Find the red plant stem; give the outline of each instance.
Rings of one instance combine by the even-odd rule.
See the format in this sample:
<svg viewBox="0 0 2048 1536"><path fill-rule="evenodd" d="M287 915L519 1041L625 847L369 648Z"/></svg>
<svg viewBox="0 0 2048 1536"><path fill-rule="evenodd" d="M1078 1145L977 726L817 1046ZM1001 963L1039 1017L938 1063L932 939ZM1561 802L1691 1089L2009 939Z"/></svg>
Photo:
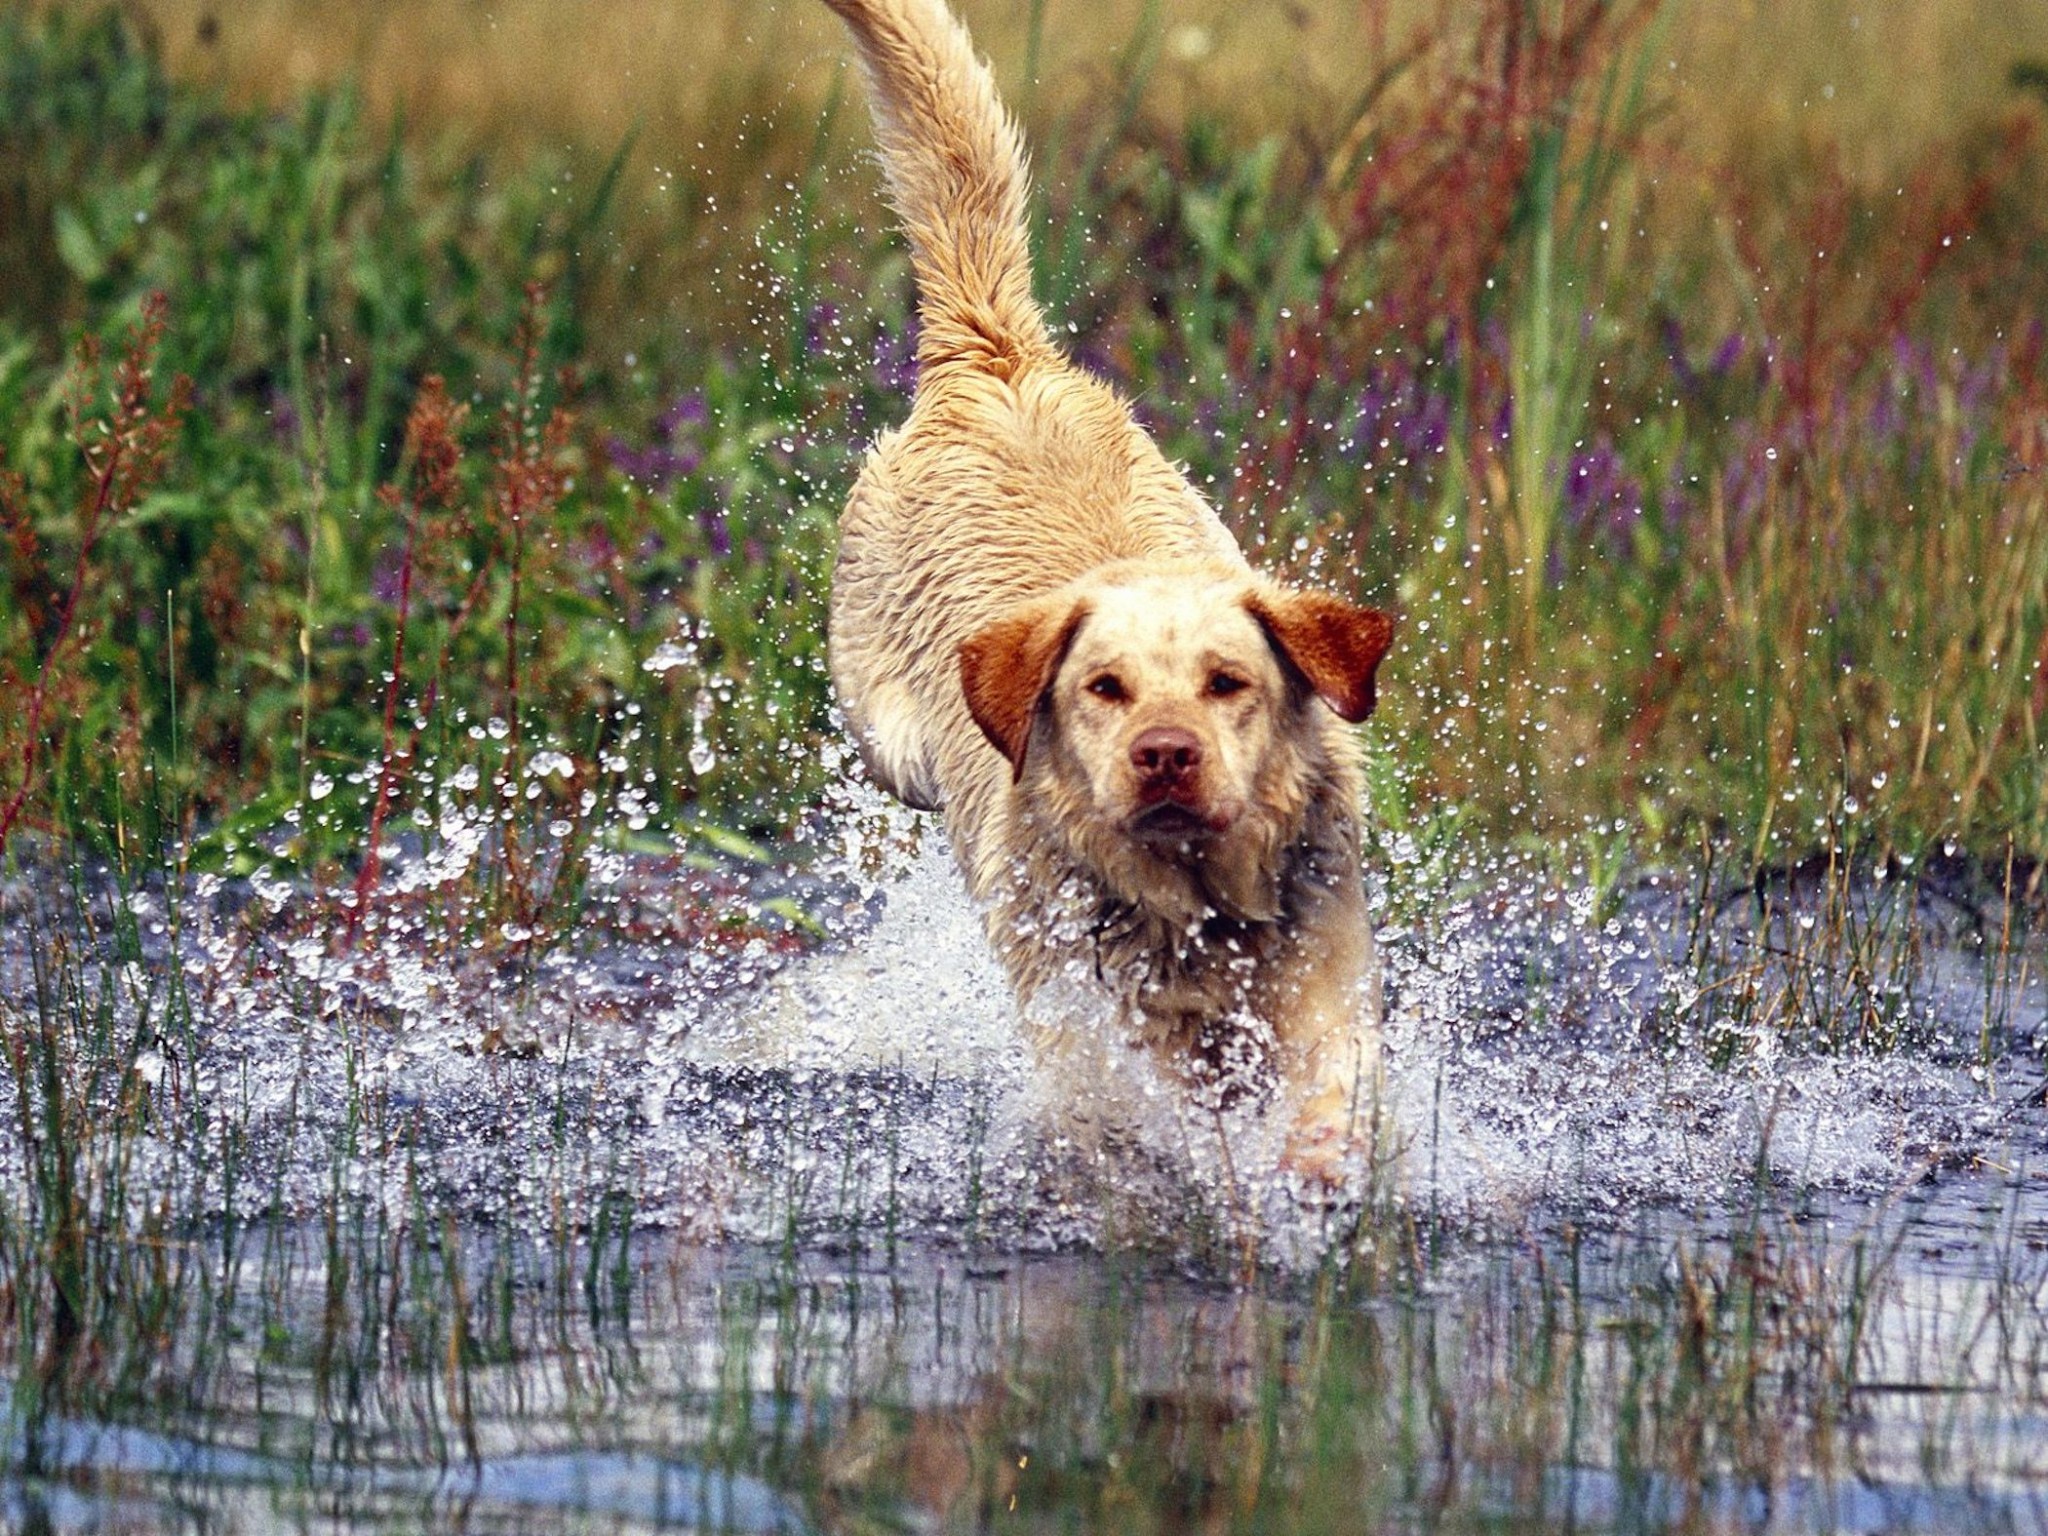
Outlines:
<svg viewBox="0 0 2048 1536"><path fill-rule="evenodd" d="M346 936L351 944L365 915L380 867L379 844L381 831L393 793L397 701L403 684L410 602L414 570L418 515L417 499L408 497L406 535L401 561L400 584L392 666L387 682L383 712L378 781L367 836L367 847L354 887L355 900L348 914Z"/></svg>
<svg viewBox="0 0 2048 1536"><path fill-rule="evenodd" d="M518 656L518 630L523 582L524 524L530 498L544 509L545 497L533 498L534 484L529 474L535 449L529 446L539 392L538 366L541 290L539 284L528 284L521 326L520 367L516 403L507 415L508 436L502 473L504 510L510 538L510 587L505 622L506 704L509 732L506 762L507 783L516 788L521 748L521 675ZM503 848L513 910L522 925L528 919L527 884L509 810L504 821Z"/></svg>
<svg viewBox="0 0 2048 1536"><path fill-rule="evenodd" d="M515 753L519 738L519 709L521 680L517 648L518 621L521 596L523 557L523 521L518 503L519 499L515 494L511 519L512 533L509 601L504 625L506 646L506 687L509 722Z"/></svg>
<svg viewBox="0 0 2048 1536"><path fill-rule="evenodd" d="M521 742L520 675L517 640L523 565L523 522L521 493L515 489L512 500L511 584L505 625L507 708L510 733L507 766L508 782L516 786ZM504 844L507 875L511 885L513 910L523 924L526 919L526 883L508 811Z"/></svg>
<svg viewBox="0 0 2048 1536"><path fill-rule="evenodd" d="M102 524L111 502L125 442L116 434L100 474L92 507L82 528L71 583L59 614L54 638L43 659L31 697L21 756L22 779L4 809L0 809L0 850L4 847L34 785L38 741L54 666L71 635L84 590L91 554L102 531Z"/></svg>

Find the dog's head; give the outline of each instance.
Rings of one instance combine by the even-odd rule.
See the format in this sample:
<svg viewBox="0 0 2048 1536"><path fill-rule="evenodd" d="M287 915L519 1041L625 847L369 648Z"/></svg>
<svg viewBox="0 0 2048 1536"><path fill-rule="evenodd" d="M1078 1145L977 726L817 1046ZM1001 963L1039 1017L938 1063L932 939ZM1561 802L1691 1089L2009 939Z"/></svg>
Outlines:
<svg viewBox="0 0 2048 1536"><path fill-rule="evenodd" d="M1374 677L1394 630L1389 616L1318 593L1288 590L1235 571L1126 569L1107 572L1023 606L970 639L961 650L961 676L970 713L1047 822L1117 886L1157 879L1161 866L1204 867L1230 887L1258 884L1246 861L1264 867L1299 816L1325 759L1318 713L1326 706L1347 721L1362 721L1375 705ZM1225 905L1264 907L1247 889Z"/></svg>

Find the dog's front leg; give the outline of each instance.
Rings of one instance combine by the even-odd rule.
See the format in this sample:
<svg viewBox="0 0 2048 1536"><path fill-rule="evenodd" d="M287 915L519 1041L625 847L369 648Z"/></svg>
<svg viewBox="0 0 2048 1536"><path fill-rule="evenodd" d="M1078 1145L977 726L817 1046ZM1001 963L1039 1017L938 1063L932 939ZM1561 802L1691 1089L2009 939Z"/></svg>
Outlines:
<svg viewBox="0 0 2048 1536"><path fill-rule="evenodd" d="M1380 1088L1380 979L1369 929L1361 921L1355 943L1308 952L1319 935L1303 934L1299 963L1277 977L1274 1017L1280 1072L1279 1111L1289 1118L1281 1166L1315 1184L1331 1188L1344 1183L1361 1155L1370 1152Z"/></svg>

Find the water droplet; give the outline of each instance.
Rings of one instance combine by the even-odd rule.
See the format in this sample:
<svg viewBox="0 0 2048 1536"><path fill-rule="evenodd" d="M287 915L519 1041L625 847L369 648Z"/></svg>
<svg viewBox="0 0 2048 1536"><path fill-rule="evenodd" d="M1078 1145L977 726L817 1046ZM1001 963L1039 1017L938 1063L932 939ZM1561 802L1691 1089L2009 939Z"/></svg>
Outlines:
<svg viewBox="0 0 2048 1536"><path fill-rule="evenodd" d="M699 692L692 713L692 738L687 757L692 772L700 776L710 773L716 766L717 756L708 739L708 729L714 704L712 692L708 688Z"/></svg>

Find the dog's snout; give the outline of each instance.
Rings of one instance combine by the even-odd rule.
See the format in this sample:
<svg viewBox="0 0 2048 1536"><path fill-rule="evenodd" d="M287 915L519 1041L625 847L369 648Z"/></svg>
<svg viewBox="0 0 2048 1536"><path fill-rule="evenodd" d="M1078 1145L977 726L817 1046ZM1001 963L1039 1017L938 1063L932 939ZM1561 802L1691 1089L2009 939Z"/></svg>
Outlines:
<svg viewBox="0 0 2048 1536"><path fill-rule="evenodd" d="M1202 745L1190 731L1172 727L1154 727L1141 733L1131 744L1130 755L1132 764L1144 779L1173 782L1194 772L1202 762Z"/></svg>

